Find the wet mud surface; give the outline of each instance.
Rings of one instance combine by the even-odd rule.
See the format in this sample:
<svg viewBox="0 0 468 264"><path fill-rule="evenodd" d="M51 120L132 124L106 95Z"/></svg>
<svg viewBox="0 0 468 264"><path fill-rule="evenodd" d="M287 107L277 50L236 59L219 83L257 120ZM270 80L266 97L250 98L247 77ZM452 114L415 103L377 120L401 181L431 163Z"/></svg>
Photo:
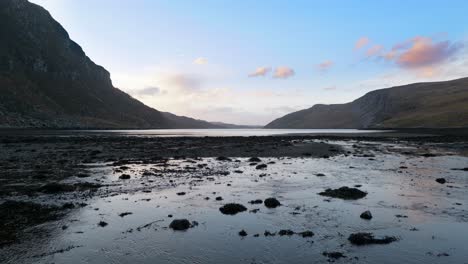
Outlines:
<svg viewBox="0 0 468 264"><path fill-rule="evenodd" d="M0 263L314 263L332 262L353 263L468 263L468 253L465 249L468 242L468 158L460 148L467 142L431 142L360 138L259 137L247 138L180 138L162 139L103 137L8 137L0 139L0 212Z"/></svg>

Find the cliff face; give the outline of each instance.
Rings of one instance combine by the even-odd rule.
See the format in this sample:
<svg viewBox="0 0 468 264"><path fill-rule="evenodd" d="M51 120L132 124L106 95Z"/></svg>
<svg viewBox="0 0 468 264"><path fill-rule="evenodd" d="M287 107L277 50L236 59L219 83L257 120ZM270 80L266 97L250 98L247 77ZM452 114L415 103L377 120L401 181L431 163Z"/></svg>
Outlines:
<svg viewBox="0 0 468 264"><path fill-rule="evenodd" d="M468 78L449 81L428 83L419 83L372 91L352 102L346 104L324 105L316 105L310 108L289 114L275 120L265 127L270 128L434 128L457 127L468 127Z"/></svg>
<svg viewBox="0 0 468 264"><path fill-rule="evenodd" d="M83 128L87 127L102 128L203 128L214 127L210 123L189 118L167 118L160 112L147 106L123 92L113 87L109 72L89 59L78 44L71 40L63 27L51 17L46 10L25 0L0 0L0 127L22 127Z"/></svg>

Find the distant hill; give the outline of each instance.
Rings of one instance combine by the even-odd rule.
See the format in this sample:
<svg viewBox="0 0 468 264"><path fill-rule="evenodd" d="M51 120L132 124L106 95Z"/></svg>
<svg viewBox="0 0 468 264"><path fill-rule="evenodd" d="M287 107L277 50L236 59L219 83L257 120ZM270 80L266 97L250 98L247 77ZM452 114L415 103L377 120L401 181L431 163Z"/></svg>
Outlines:
<svg viewBox="0 0 468 264"><path fill-rule="evenodd" d="M248 129L261 128L264 126L246 125L240 125L232 124L221 122L209 122L212 124L218 126L222 128L235 129Z"/></svg>
<svg viewBox="0 0 468 264"><path fill-rule="evenodd" d="M352 102L344 104L337 104L327 105L319 104L307 109L291 113L275 120L268 124L265 128L445 128L468 127L468 77L450 81L423 83L418 83L395 87L372 91Z"/></svg>
<svg viewBox="0 0 468 264"><path fill-rule="evenodd" d="M78 44L71 40L63 27L43 8L24 0L0 0L0 127L94 128L209 128L217 126L207 122L173 115L169 116L145 105L122 91L113 87L109 72L89 59Z"/></svg>

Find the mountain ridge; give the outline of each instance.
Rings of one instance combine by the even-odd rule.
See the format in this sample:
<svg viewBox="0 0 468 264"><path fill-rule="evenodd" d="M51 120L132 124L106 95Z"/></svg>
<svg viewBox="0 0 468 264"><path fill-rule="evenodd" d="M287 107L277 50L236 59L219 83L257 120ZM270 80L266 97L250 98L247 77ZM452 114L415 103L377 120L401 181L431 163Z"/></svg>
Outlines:
<svg viewBox="0 0 468 264"><path fill-rule="evenodd" d="M35 128L212 128L216 126L208 122L185 117L173 116L169 118L159 111L147 106L113 86L109 72L103 67L94 63L76 42L70 39L65 29L42 7L24 0L0 0L0 70L0 127Z"/></svg>
<svg viewBox="0 0 468 264"><path fill-rule="evenodd" d="M468 78L462 78L449 81L415 83L376 90L367 93L363 96L349 103L328 105L320 104L315 105L310 108L291 113L274 120L265 126L265 128L343 128L358 129L381 128L435 128L468 127Z"/></svg>

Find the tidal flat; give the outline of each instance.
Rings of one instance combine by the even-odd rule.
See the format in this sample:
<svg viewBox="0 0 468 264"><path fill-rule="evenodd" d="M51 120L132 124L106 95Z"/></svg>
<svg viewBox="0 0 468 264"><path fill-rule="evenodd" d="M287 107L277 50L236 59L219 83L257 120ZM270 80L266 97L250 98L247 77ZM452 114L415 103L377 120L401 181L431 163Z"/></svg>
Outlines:
<svg viewBox="0 0 468 264"><path fill-rule="evenodd" d="M75 136L5 136L0 139L0 207L2 212L0 238L0 263L321 263L326 262L359 263L467 263L468 253L465 249L468 241L468 170L467 141L465 137L343 136L310 136L159 138L79 135Z"/></svg>

